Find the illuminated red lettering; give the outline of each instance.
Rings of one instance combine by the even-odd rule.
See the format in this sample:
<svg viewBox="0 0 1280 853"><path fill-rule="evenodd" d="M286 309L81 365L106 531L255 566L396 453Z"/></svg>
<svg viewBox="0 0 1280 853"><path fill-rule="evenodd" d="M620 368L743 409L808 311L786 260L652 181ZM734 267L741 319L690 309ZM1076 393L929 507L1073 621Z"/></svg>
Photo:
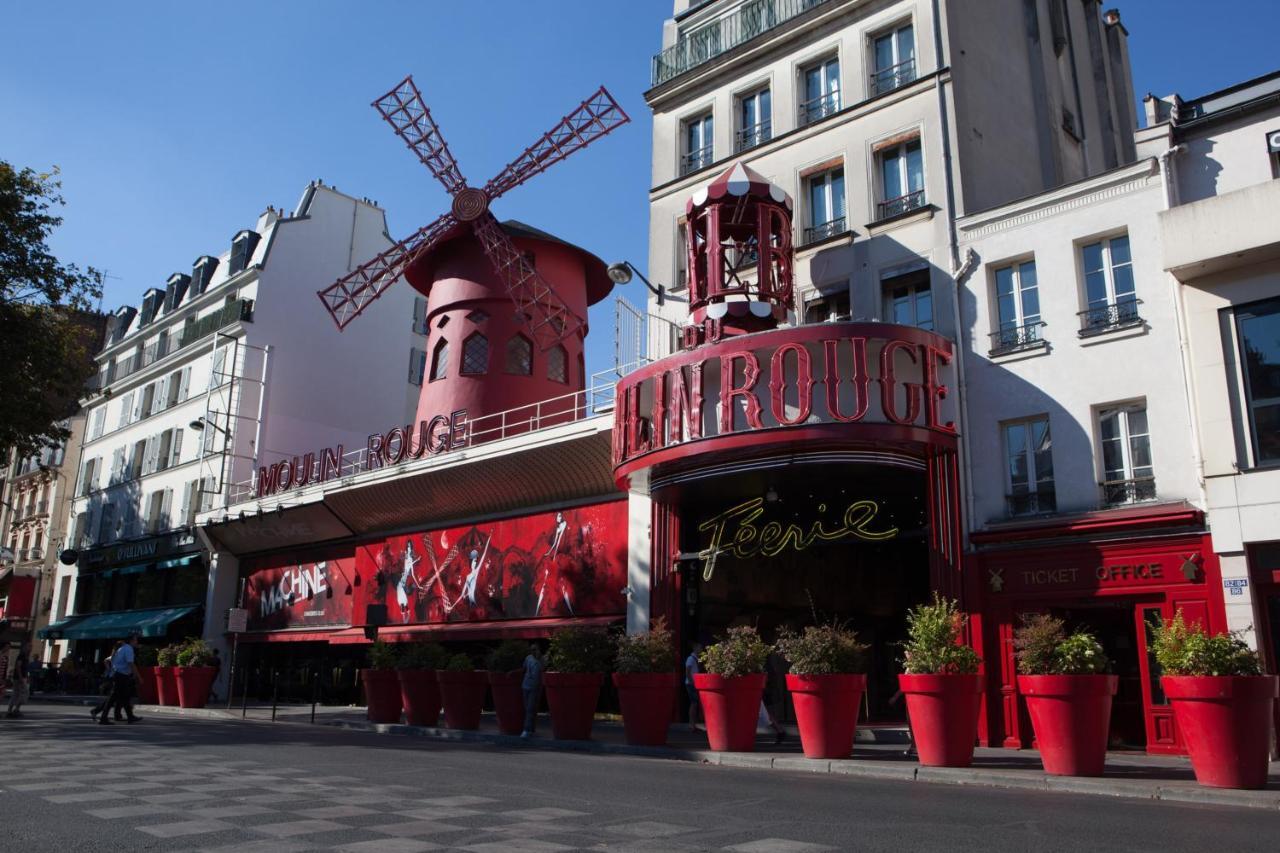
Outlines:
<svg viewBox="0 0 1280 853"><path fill-rule="evenodd" d="M278 472L276 466L258 467L257 484L257 493L258 497L262 497L273 494L279 489L278 476Z"/></svg>
<svg viewBox="0 0 1280 853"><path fill-rule="evenodd" d="M336 449L325 449L322 454L321 471L321 481L329 480L331 476L340 476L341 472L341 462L343 454L343 445L338 445Z"/></svg>
<svg viewBox="0 0 1280 853"><path fill-rule="evenodd" d="M939 418L939 402L948 396L949 390L946 385L938 384L939 366L949 365L953 359L949 354L932 346L921 345L924 372L923 391L926 426L953 434L957 431L953 421L941 422Z"/></svg>
<svg viewBox="0 0 1280 853"><path fill-rule="evenodd" d="M366 470L371 470L381 467L385 464L383 457L383 438L381 434L374 433L368 437L367 449Z"/></svg>
<svg viewBox="0 0 1280 853"><path fill-rule="evenodd" d="M769 384L772 415L778 423L785 426L792 426L801 424L808 420L812 410L812 389L814 384L810 354L803 344L792 342L783 344L776 349L771 359ZM794 416L787 416L785 402L787 379L787 356L790 352L795 354L796 370L797 411Z"/></svg>
<svg viewBox="0 0 1280 853"><path fill-rule="evenodd" d="M696 440L702 437L703 377L703 364L699 362L691 365L688 380L686 380L683 367L678 367L668 373L669 393L670 404L669 413L671 443Z"/></svg>
<svg viewBox="0 0 1280 853"><path fill-rule="evenodd" d="M752 429L762 429L761 406L754 392L759 376L759 363L753 352L743 351L720 356L720 434L727 434L734 431L736 405L734 399L741 397L745 407L744 413L748 427ZM741 386L736 385L736 371L734 362L740 360L743 364L743 382Z"/></svg>
<svg viewBox="0 0 1280 853"><path fill-rule="evenodd" d="M920 386L914 383L902 383L906 394L907 411L905 415L898 413L895 388L897 384L894 363L894 355L900 350L906 352L914 365L918 360L913 345L903 340L896 339L885 342L880 354L880 370L881 400L883 412L886 418L895 424L906 425L913 424L919 417L921 404L920 395Z"/></svg>
<svg viewBox="0 0 1280 853"><path fill-rule="evenodd" d="M840 411L839 400L840 381L838 351L839 340L824 340L825 373L824 381L828 414L833 420L841 422L853 422L861 420L868 412L870 400L868 391L870 379L867 366L866 338L857 337L849 339L851 351L852 370L851 379L854 396L854 408L851 414L845 415Z"/></svg>
<svg viewBox="0 0 1280 853"><path fill-rule="evenodd" d="M388 431L383 440L383 455L386 462L392 465L400 463L404 458L407 451L407 442L404 430L398 426Z"/></svg>

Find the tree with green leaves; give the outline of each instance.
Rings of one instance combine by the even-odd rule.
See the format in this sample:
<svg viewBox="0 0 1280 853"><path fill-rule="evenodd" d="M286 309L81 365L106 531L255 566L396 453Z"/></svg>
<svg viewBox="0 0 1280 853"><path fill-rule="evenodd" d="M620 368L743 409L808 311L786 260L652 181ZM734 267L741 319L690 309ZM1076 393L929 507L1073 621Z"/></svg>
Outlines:
<svg viewBox="0 0 1280 853"><path fill-rule="evenodd" d="M38 173L29 168L15 169L10 163L0 160L0 448L15 448L20 458L34 453L43 447L60 445L69 435L64 423L77 409L87 380L94 372L93 351L101 341L102 318L91 312L101 293L101 274L91 267L82 271L74 264L60 262L49 249L48 239L63 220L54 211L65 204L57 171Z"/></svg>

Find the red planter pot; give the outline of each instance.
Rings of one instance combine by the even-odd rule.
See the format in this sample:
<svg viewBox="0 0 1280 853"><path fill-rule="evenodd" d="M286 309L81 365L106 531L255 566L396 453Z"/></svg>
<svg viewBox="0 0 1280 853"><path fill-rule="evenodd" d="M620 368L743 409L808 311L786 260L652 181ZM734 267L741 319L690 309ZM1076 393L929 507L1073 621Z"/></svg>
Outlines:
<svg viewBox="0 0 1280 853"><path fill-rule="evenodd" d="M522 687L523 672L490 672L488 674L489 685L492 692L495 711L500 732L509 735L520 735L523 730L525 712Z"/></svg>
<svg viewBox="0 0 1280 853"><path fill-rule="evenodd" d="M213 682L219 670L213 667L191 667L177 666L174 670L178 700L178 704L183 708L204 708L207 702Z"/></svg>
<svg viewBox="0 0 1280 853"><path fill-rule="evenodd" d="M442 703L440 690L435 670L397 670L397 675L406 722L410 725L433 727L437 725Z"/></svg>
<svg viewBox="0 0 1280 853"><path fill-rule="evenodd" d="M792 697L804 753L807 758L848 758L852 751L861 698L866 686L866 676L862 674L832 674L810 675L786 674L786 683Z"/></svg>
<svg viewBox="0 0 1280 853"><path fill-rule="evenodd" d="M360 671L365 693L367 708L366 716L368 720L375 723L390 724L399 723L401 715L402 701L400 685L396 670L362 669Z"/></svg>
<svg viewBox="0 0 1280 853"><path fill-rule="evenodd" d="M899 685L905 696L912 733L922 765L929 766L966 767L971 765L977 734L977 720L983 680L980 674L899 674Z"/></svg>
<svg viewBox="0 0 1280 853"><path fill-rule="evenodd" d="M139 679L137 685L137 697L140 704L154 705L159 704L156 667L137 665Z"/></svg>
<svg viewBox="0 0 1280 853"><path fill-rule="evenodd" d="M1220 788L1261 789L1267 785L1268 755L1273 705L1280 690L1280 677L1269 676L1165 676L1161 678L1162 687L1173 708L1176 722L1188 751L1197 780L1201 785Z"/></svg>
<svg viewBox="0 0 1280 853"><path fill-rule="evenodd" d="M569 740L589 740L600 690L605 676L601 673L568 673L546 672L542 678L551 715L553 735L556 739Z"/></svg>
<svg viewBox="0 0 1280 853"><path fill-rule="evenodd" d="M176 678L176 667L168 666L156 666L154 670L157 693L157 700L161 706L179 706L179 697Z"/></svg>
<svg viewBox="0 0 1280 853"><path fill-rule="evenodd" d="M1021 675L1017 677L1018 690L1025 697L1045 773L1052 775L1077 776L1102 776L1104 769L1113 697L1118 687L1118 675Z"/></svg>
<svg viewBox="0 0 1280 853"><path fill-rule="evenodd" d="M666 673L614 673L611 678L618 691L627 743L631 745L661 746L666 744L668 727L673 715L678 678L676 672Z"/></svg>
<svg viewBox="0 0 1280 853"><path fill-rule="evenodd" d="M704 717L710 749L714 751L733 751L748 752L754 750L758 718L766 677L763 673L732 677L700 673L693 676Z"/></svg>
<svg viewBox="0 0 1280 853"><path fill-rule="evenodd" d="M450 729L469 730L478 730L485 696L488 686L488 675L487 671L454 672L438 671L436 675L440 690L446 724Z"/></svg>

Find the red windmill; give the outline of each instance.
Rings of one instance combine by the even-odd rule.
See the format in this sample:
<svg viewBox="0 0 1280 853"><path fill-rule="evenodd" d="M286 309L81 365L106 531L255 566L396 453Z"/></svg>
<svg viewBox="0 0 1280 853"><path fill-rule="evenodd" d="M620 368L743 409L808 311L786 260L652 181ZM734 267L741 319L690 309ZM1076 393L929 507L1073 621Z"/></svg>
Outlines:
<svg viewBox="0 0 1280 853"><path fill-rule="evenodd" d="M372 104L453 197L450 211L386 250L318 293L339 328L343 328L405 273L417 289L427 292L431 285L412 280L413 267L441 243L454 238L469 225L497 277L540 350L547 351L563 339L581 331L586 322L544 278L489 211L490 202L630 120L603 85L481 188L469 186L410 76Z"/></svg>

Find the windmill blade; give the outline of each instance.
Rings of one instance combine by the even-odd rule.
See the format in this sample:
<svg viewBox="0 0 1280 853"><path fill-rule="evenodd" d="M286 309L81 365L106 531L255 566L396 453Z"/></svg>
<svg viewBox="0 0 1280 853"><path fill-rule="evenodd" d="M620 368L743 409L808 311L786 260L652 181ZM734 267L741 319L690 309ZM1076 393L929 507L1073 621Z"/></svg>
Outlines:
<svg viewBox="0 0 1280 853"><path fill-rule="evenodd" d="M458 224L452 214L444 214L435 221L377 255L317 294L341 331L397 280L411 264Z"/></svg>
<svg viewBox="0 0 1280 853"><path fill-rule="evenodd" d="M507 287L508 294L540 349L546 351L578 330L583 323L568 307L559 295L541 276L492 215L487 212L471 223L475 233L499 277Z"/></svg>
<svg viewBox="0 0 1280 853"><path fill-rule="evenodd" d="M451 194L465 187L466 183L451 152L412 78L408 76L389 92L373 102L373 105L409 147Z"/></svg>
<svg viewBox="0 0 1280 853"><path fill-rule="evenodd" d="M608 91L602 86L542 137L507 166L485 186L484 190L489 199L494 199L547 169L551 166L631 120Z"/></svg>

